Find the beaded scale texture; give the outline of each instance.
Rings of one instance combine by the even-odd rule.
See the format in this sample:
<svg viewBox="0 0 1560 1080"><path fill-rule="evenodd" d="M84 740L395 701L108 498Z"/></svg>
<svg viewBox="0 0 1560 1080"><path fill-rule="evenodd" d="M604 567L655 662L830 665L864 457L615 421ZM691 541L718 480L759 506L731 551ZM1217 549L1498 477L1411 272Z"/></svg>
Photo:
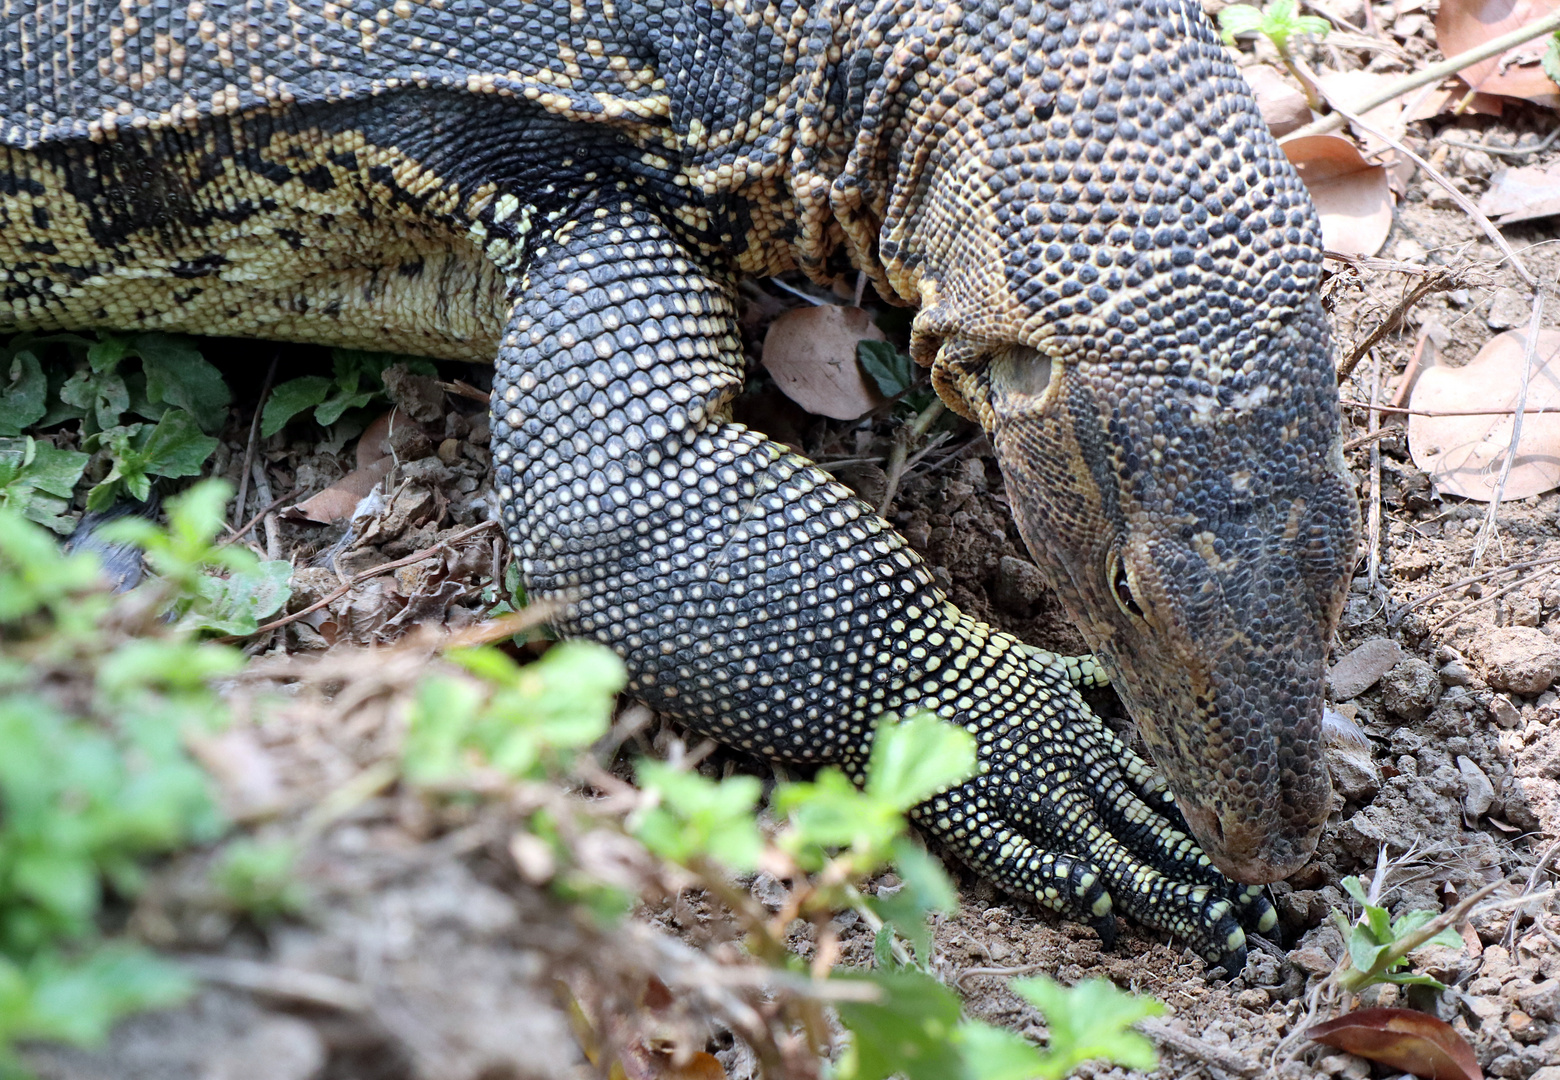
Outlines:
<svg viewBox="0 0 1560 1080"><path fill-rule="evenodd" d="M632 694L704 734L775 760L864 768L878 716L929 708L977 734L983 772L914 812L942 846L1009 891L1112 931L1116 911L1174 935L1232 972L1244 961L1244 926L1268 929L1275 914L1252 884L1281 878L1307 860L1332 802L1320 735L1323 657L1344 598L1359 522L1341 453L1330 340L1319 302L1320 229L1308 199L1194 0L861 0L330 0L105 4L0 0L0 329L151 328L315 342L495 363L493 449L503 524L533 595L567 601L563 630L608 643L628 660ZM885 298L919 306L911 346L947 402L991 433L1023 535L1098 659L1045 654L958 612L900 536L824 472L728 418L745 373L733 308L737 278L799 267L819 281L864 270ZM1111 681L1129 706L1167 783L1091 713L1076 688Z"/></svg>

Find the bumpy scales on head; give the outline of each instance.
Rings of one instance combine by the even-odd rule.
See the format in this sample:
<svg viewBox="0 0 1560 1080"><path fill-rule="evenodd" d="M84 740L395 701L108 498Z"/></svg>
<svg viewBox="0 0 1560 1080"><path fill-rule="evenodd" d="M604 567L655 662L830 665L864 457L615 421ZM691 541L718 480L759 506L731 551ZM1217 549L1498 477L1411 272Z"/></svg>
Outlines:
<svg viewBox="0 0 1560 1080"><path fill-rule="evenodd" d="M1187 2L628 0L402 0L371 13L332 4L204 3L96 9L0 5L0 327L160 327L373 347L496 362L493 448L503 521L534 594L566 600L565 630L607 642L628 659L634 694L717 739L781 760L864 768L878 716L928 708L976 733L983 772L916 809L916 818L951 851L1012 892L1111 929L1116 910L1172 933L1233 971L1245 953L1242 926L1270 927L1272 908L1216 871L1185 828L1237 879L1267 881L1304 860L1328 803L1319 754L1321 662L1352 557L1354 510L1342 469L1325 328L1314 299L1318 260L1314 214L1195 5ZM992 432L1024 534L1104 664L1036 651L956 611L899 536L829 476L727 417L744 375L733 302L736 276L798 266L821 280L860 267L888 298L921 305L913 344L945 399ZM1076 687L1108 677L1121 689L1175 795L1083 705Z"/></svg>
<svg viewBox="0 0 1560 1080"><path fill-rule="evenodd" d="M1354 563L1357 505L1342 459L1329 331L1316 294L1321 261L1319 224L1308 197L1195 3L1017 4L966 18L964 55L908 108L937 150L921 165L899 161L882 247L894 285L923 299L913 343L950 401L991 430L1022 533L1130 708L1199 840L1225 872L1245 882L1273 881L1298 869L1312 852L1332 796L1321 752L1323 661Z"/></svg>

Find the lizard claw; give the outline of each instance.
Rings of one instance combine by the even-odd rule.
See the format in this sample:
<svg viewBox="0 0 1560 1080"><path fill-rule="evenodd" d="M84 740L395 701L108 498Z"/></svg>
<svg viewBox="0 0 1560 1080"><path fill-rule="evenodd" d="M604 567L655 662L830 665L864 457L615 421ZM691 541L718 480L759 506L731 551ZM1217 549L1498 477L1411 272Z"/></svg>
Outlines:
<svg viewBox="0 0 1560 1080"><path fill-rule="evenodd" d="M1170 796L1144 760L1129 749L1077 696L1069 670L1031 655L1026 678L1007 682L1007 699L964 722L977 738L982 772L959 787L937 795L914 810L916 820L966 862L1007 891L1095 927L1108 948L1115 938L1115 914L1122 914L1192 946L1209 963L1232 977L1245 967L1247 929L1267 932L1278 920L1261 889L1239 885L1223 877L1191 838Z"/></svg>

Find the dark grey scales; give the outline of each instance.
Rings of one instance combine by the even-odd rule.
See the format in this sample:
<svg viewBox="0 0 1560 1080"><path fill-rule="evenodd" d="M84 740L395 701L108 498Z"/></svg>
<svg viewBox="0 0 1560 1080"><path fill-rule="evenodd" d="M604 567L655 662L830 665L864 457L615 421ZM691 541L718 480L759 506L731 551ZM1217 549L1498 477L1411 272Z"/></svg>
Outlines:
<svg viewBox="0 0 1560 1080"><path fill-rule="evenodd" d="M566 631L608 642L628 660L634 694L703 733L773 759L863 766L878 715L928 707L977 733L984 772L916 810L917 821L946 847L1008 891L1111 930L1113 910L1170 933L1233 971L1244 961L1244 924L1270 927L1274 914L1251 884L1282 878L1307 860L1331 803L1321 744L1322 665L1355 554L1358 510L1343 466L1329 332L1316 295L1322 257L1313 207L1195 1L720 0L427 0L89 5L0 0L0 328L156 327L496 360L493 443L504 525L534 595L567 599ZM1099 665L1036 651L955 611L900 536L823 472L728 418L744 370L732 308L736 278L798 267L820 281L864 270L885 298L919 307L911 344L946 402L991 433L1024 537L1094 650ZM1085 707L1074 685L1110 678L1138 722L1169 789Z"/></svg>

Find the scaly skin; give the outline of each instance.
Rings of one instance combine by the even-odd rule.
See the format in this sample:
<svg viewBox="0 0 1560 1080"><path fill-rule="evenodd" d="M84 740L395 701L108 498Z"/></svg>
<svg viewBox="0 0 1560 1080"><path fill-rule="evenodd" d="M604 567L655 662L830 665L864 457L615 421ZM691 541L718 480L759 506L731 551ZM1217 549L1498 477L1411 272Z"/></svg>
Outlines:
<svg viewBox="0 0 1560 1080"><path fill-rule="evenodd" d="M37 7L0 1L0 326L19 329L156 327L391 349L496 363L493 449L504 524L534 594L568 601L563 629L610 643L628 660L635 695L711 736L775 759L863 768L877 716L928 707L977 733L983 773L916 810L925 829L1003 888L1110 929L1113 909L1178 935L1233 971L1245 953L1240 924L1270 926L1272 909L1213 870L1150 770L1089 713L1074 683L1110 679L1124 696L1201 847L1236 881L1268 882L1306 860L1330 803L1320 744L1322 658L1344 596L1358 521L1343 465L1327 332L1315 294L1321 259L1314 211L1200 12L1190 0L1097 3L585 0L395 3L371 10L337 2ZM1042 654L955 611L902 539L827 475L727 418L743 369L733 312L734 279L797 266L822 282L857 267L890 299L920 306L911 345L947 402L991 432L1024 536L1104 666Z"/></svg>

